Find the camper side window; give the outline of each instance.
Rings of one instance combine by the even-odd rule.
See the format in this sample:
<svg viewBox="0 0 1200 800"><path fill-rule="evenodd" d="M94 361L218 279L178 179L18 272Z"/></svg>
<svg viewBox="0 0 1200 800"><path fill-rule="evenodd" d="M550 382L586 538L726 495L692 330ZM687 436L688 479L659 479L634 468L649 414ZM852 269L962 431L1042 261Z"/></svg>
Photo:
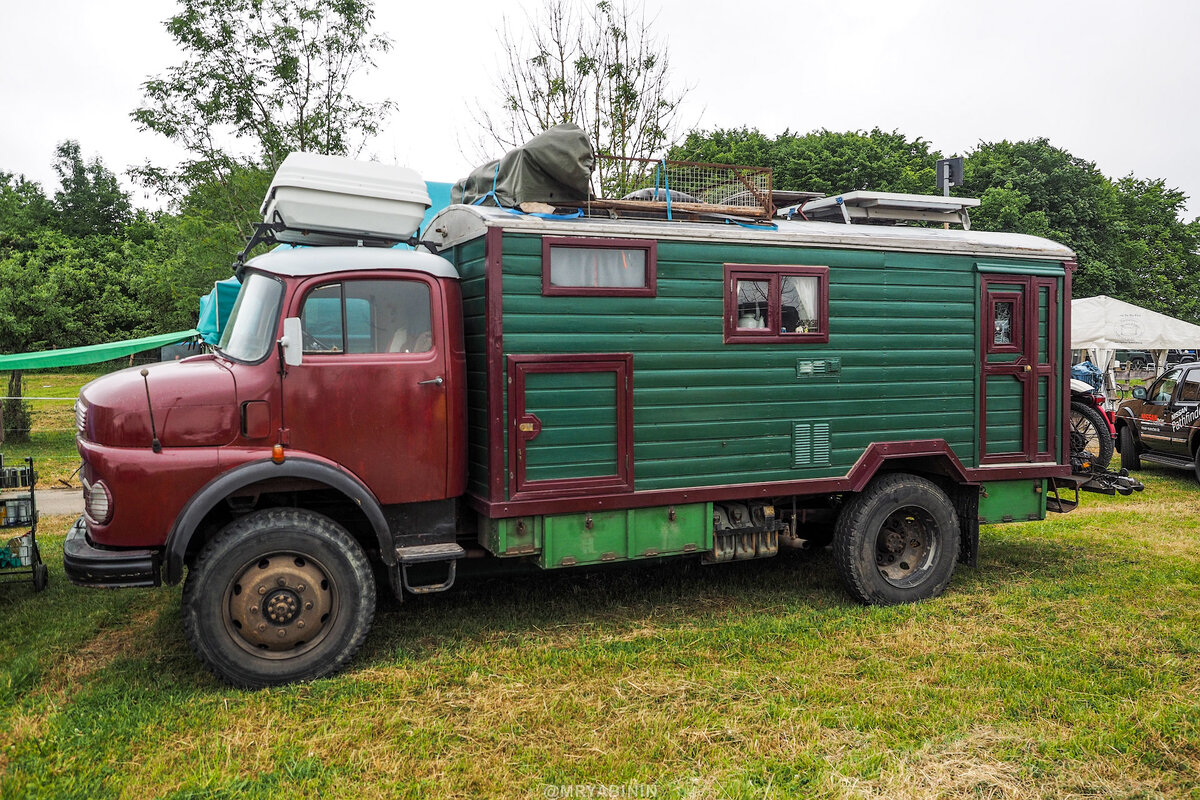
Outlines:
<svg viewBox="0 0 1200 800"><path fill-rule="evenodd" d="M828 266L772 266L725 264L725 314L724 339L725 343L798 342L828 342Z"/></svg>
<svg viewBox="0 0 1200 800"><path fill-rule="evenodd" d="M624 239L605 239L578 237L544 237L542 241L543 276L543 295L581 296L586 295L615 296L656 296L656 242L652 240Z"/></svg>

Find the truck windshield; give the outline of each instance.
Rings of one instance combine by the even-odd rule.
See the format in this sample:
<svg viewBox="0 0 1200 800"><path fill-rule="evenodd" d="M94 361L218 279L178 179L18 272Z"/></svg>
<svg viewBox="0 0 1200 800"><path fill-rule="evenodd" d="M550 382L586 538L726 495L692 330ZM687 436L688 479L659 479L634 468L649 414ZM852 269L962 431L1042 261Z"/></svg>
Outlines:
<svg viewBox="0 0 1200 800"><path fill-rule="evenodd" d="M251 273L241 288L218 346L219 351L235 361L257 362L266 356L275 340L280 300L283 288L281 281L259 273Z"/></svg>

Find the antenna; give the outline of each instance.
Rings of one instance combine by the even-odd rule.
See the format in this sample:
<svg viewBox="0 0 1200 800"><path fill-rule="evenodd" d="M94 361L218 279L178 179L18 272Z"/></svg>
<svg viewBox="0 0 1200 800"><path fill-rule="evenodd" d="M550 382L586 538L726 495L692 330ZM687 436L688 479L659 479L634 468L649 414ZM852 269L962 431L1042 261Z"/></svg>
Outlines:
<svg viewBox="0 0 1200 800"><path fill-rule="evenodd" d="M152 451L159 454L162 450L162 446L157 436L153 412L148 385L148 369L142 368L139 375L143 376L152 432Z"/></svg>

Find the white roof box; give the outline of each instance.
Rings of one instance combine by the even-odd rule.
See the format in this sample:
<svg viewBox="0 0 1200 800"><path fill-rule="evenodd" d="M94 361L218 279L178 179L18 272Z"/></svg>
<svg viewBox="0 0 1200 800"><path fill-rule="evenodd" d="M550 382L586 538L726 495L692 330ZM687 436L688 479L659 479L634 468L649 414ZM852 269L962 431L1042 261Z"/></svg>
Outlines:
<svg viewBox="0 0 1200 800"><path fill-rule="evenodd" d="M260 210L266 223L282 220L289 230L275 233L277 241L310 244L327 244L357 238L404 241L416 232L431 202L424 182L416 171L408 168L361 161L346 157L294 152L289 154L276 172Z"/></svg>

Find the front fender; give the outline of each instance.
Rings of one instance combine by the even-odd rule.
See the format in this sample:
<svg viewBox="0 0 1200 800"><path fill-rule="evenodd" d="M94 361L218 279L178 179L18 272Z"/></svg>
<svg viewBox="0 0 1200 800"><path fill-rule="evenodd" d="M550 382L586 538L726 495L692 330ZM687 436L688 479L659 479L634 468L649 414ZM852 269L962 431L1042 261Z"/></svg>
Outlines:
<svg viewBox="0 0 1200 800"><path fill-rule="evenodd" d="M379 543L381 557L390 567L395 561L389 528L376 497L364 484L351 474L319 461L294 457L277 464L269 460L246 463L223 473L208 482L186 503L169 533L165 546L164 583L175 584L182 580L185 557L192 538L209 512L236 491L259 482L287 478L311 480L325 485L341 493L361 508L372 526Z"/></svg>

